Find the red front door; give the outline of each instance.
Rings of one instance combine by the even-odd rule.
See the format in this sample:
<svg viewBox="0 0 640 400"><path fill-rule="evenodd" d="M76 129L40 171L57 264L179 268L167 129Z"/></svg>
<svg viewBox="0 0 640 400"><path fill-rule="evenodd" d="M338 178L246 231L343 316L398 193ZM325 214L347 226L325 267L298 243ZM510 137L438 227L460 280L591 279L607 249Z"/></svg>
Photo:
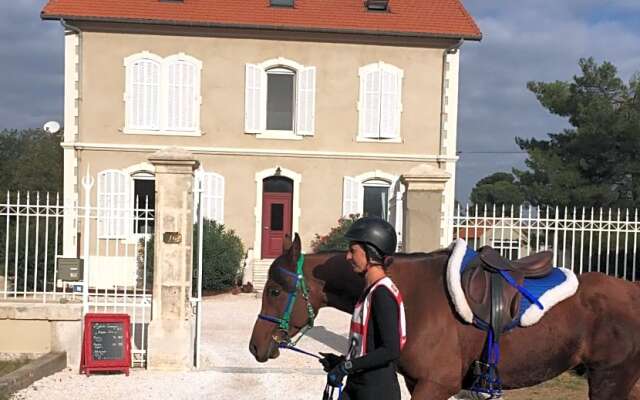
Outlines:
<svg viewBox="0 0 640 400"><path fill-rule="evenodd" d="M284 236L287 234L291 235L292 228L291 224L292 218L292 193L282 193L264 192L263 197L262 224L262 247L261 251L263 259L268 258L275 258L282 253Z"/></svg>

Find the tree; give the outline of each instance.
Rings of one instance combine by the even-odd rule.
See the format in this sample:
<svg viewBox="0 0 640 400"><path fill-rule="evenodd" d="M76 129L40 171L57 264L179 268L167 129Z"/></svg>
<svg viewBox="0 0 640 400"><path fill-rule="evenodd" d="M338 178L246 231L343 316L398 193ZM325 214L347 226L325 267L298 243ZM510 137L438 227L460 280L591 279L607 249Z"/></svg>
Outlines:
<svg viewBox="0 0 640 400"><path fill-rule="evenodd" d="M486 204L491 207L495 205L499 207L503 206L507 207L512 205L517 206L521 205L525 200L524 194L517 183L513 174L504 172L498 172L483 178L477 182L471 193L470 198L472 203L481 207Z"/></svg>
<svg viewBox="0 0 640 400"><path fill-rule="evenodd" d="M60 145L63 136L61 132L53 134L40 129L29 129L25 130L0 130L0 191L25 191L58 192L62 191L63 162L62 149Z"/></svg>
<svg viewBox="0 0 640 400"><path fill-rule="evenodd" d="M637 207L640 202L640 75L634 75L627 85L618 77L616 68L609 62L598 64L590 57L579 61L582 74L574 77L572 82L558 81L549 83L541 82L528 82L528 89L534 93L541 105L554 114L567 118L572 127L559 133L549 134L549 140L515 138L517 144L529 154L526 163L528 170L513 170L527 200L535 205L552 206Z"/></svg>

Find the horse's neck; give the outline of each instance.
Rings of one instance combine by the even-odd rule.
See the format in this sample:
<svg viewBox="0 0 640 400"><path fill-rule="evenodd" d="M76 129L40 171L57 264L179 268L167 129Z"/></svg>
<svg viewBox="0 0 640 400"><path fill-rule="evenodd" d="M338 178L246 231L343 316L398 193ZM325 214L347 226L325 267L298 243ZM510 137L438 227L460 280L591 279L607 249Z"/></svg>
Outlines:
<svg viewBox="0 0 640 400"><path fill-rule="evenodd" d="M321 305L334 308L347 313L352 313L358 298L364 288L364 279L353 271L352 266L346 261L344 253L332 253L322 262L316 265L313 271L313 276L317 279L322 282L322 291L325 298L325 304Z"/></svg>

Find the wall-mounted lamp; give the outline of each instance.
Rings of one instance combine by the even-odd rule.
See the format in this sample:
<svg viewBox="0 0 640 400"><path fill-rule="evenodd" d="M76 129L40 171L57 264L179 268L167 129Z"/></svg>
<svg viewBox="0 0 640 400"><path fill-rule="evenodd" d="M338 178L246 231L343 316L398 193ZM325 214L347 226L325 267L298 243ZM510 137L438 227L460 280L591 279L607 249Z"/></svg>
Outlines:
<svg viewBox="0 0 640 400"><path fill-rule="evenodd" d="M281 168L278 166L276 169L275 174L274 172L274 176L280 176L281 174Z"/></svg>

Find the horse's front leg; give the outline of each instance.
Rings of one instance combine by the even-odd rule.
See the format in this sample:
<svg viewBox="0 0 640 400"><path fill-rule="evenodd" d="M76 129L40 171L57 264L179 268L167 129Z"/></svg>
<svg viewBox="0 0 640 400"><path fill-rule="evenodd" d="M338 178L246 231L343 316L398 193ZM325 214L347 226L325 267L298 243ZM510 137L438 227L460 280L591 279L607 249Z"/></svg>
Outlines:
<svg viewBox="0 0 640 400"><path fill-rule="evenodd" d="M419 380L414 387L412 392L411 400L448 400L458 392L458 389L447 385L443 385L433 381L427 380Z"/></svg>

